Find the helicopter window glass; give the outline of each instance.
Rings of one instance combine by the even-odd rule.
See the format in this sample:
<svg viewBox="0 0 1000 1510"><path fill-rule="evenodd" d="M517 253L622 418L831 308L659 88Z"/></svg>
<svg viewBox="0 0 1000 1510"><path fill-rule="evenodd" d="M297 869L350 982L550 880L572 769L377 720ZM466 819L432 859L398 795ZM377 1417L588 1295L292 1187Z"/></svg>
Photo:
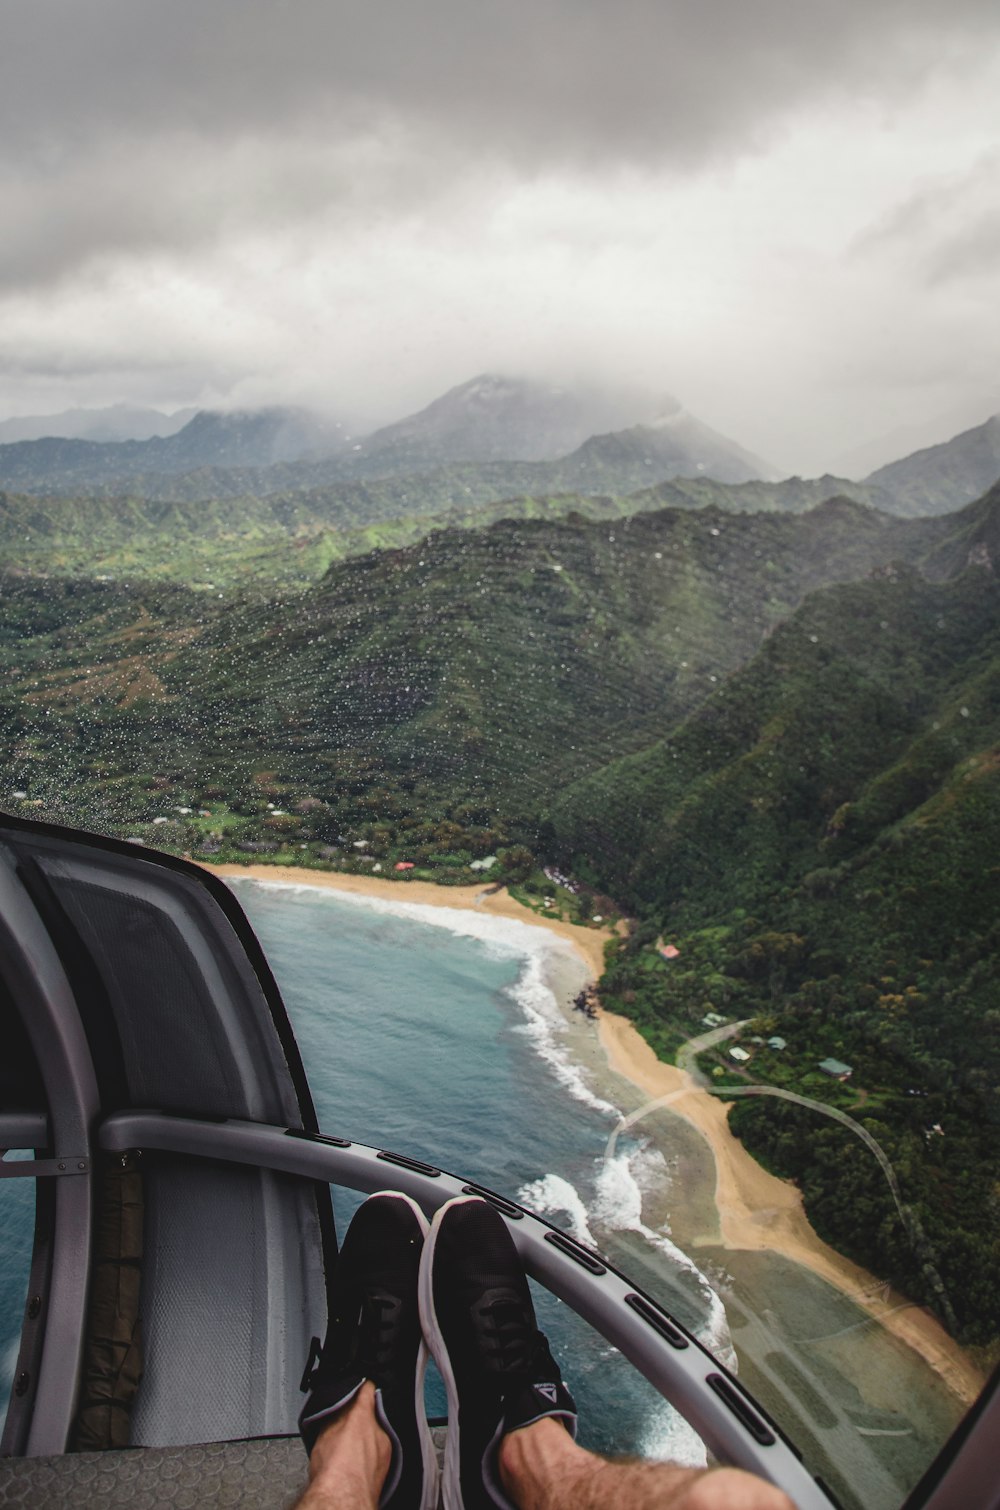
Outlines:
<svg viewBox="0 0 1000 1510"><path fill-rule="evenodd" d="M74 825L234 872L288 998L325 1129L421 1155L522 1199L614 1259L715 1350L804 1451L846 1506L890 1510L904 1499L1000 1358L997 967L1000 831L1000 456L996 137L1000 12L980 4L565 4L245 4L71 7L44 0L5 22L0 180L9 223L0 264L0 807L19 818ZM131 983L151 960L158 977L127 1073L161 1105L201 1106L210 1070L152 938L109 905L97 931ZM675 1444L637 1395L628 1442ZM4 1045L0 1094L17 1093L16 1054Z"/></svg>
<svg viewBox="0 0 1000 1510"><path fill-rule="evenodd" d="M26 1305L35 1220L35 1179L22 1177L0 1179L0 1404L6 1413L14 1376ZM46 1101L35 1057L5 984L0 979L0 1034L5 1048L0 1060L0 1112L44 1111ZM12 1147L4 1152L5 1161L14 1163L30 1160L36 1156L34 1149Z"/></svg>
<svg viewBox="0 0 1000 1510"><path fill-rule="evenodd" d="M35 1208L35 1184L31 1178L0 1179L0 1402L4 1416L15 1380L16 1365L26 1304L32 1251ZM10 1150L5 1157L9 1160L29 1159L34 1156L32 1150Z"/></svg>

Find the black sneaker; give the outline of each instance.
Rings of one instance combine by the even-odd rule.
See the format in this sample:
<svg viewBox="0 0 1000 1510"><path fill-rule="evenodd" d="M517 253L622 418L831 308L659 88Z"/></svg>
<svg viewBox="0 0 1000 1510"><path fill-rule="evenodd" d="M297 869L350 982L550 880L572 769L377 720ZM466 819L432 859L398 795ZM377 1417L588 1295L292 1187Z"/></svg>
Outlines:
<svg viewBox="0 0 1000 1510"><path fill-rule="evenodd" d="M501 1485L496 1454L502 1436L550 1415L561 1420L575 1437L576 1409L542 1333L538 1329L526 1277L511 1236L497 1211L478 1197L456 1197L437 1211L424 1247L419 1280L420 1314L424 1335L444 1381L448 1399L448 1425L443 1474L444 1510L514 1510Z"/></svg>
<svg viewBox="0 0 1000 1510"><path fill-rule="evenodd" d="M303 1379L303 1388L311 1391L299 1419L299 1428L308 1452L332 1417L357 1395L366 1379L376 1384L376 1415L392 1444L391 1464L378 1504L396 1510L434 1510L437 1500L439 1469L422 1399L427 1352L422 1339L417 1298L418 1267L429 1224L415 1202L399 1192L381 1192L370 1197L357 1212L348 1229L334 1270L328 1331L318 1363Z"/></svg>

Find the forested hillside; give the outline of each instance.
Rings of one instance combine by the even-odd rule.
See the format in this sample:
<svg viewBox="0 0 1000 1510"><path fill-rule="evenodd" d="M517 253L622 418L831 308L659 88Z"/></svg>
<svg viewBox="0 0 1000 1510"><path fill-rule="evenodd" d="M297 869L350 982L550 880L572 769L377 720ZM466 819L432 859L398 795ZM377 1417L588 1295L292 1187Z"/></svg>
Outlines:
<svg viewBox="0 0 1000 1510"><path fill-rule="evenodd" d="M310 590L265 602L223 594L113 582L9 580L5 604L6 650L5 725L15 753L7 768L16 787L41 783L86 815L88 789L100 800L102 820L132 825L155 815L168 789L182 795L201 784L249 802L259 767L296 791L353 812L352 791L387 787L396 795L414 781L441 807L475 797L530 828L551 790L661 737L755 651L762 638L812 587L856 577L899 555L914 558L927 548L927 525L898 523L842 499L803 515L727 515L711 509L640 514L608 523L544 521L501 522L481 531L443 530L404 550L377 552L336 565ZM87 775L100 752L100 776Z"/></svg>
<svg viewBox="0 0 1000 1510"><path fill-rule="evenodd" d="M42 577L25 562L7 575L0 619L0 740L12 806L196 855L387 870L405 860L419 877L469 882L473 863L493 856L495 874L587 917L595 894L636 919L601 989L668 1056L711 1015L752 1022L747 1070L710 1054L702 1067L724 1085L771 1087L849 1110L885 1148L901 1182L904 1222L875 1162L850 1131L776 1099L739 1099L731 1125L764 1160L801 1180L813 1221L832 1242L932 1305L963 1339L986 1344L1000 1327L992 1280L998 1230L993 1201L1000 1045L996 1009L1000 704L999 492L953 516L900 521L843 496L807 509L811 484L747 485L744 504L771 497L772 511L749 513L718 506L719 485L703 481L647 491L638 512L589 520L580 513L438 529L407 544L332 562L318 581L295 583L273 551L274 516L263 509L231 549L261 552L252 590L94 573L95 528L89 576ZM71 506L9 498L0 514L12 542L25 519L55 542ZM187 538L228 539L224 506L210 519L185 510ZM575 896L546 878L539 866L554 863L574 878ZM846 1084L818 1072L825 1057L851 1066ZM694 507L656 507L665 491ZM668 963L657 947L668 939L680 953Z"/></svg>
<svg viewBox="0 0 1000 1510"><path fill-rule="evenodd" d="M866 581L815 593L771 636L756 658L656 747L598 772L561 796L551 807L552 837L562 862L628 902L643 920L605 976L605 1000L634 1018L659 1052L669 1054L713 1012L733 1020L751 1018L746 1075L716 1054L704 1063L725 1084L775 1086L849 1110L880 1143L896 1169L908 1217L903 1223L878 1165L852 1133L807 1109L769 1098L739 1099L730 1118L734 1130L772 1167L801 1181L814 1225L836 1246L930 1304L969 1341L988 1342L1000 1328L994 1280L1000 1217L995 1195L1000 1067L1000 969L1000 588L980 539L970 564L950 582L933 584L897 565ZM851 1067L851 1080L841 1086L817 1069L825 1058ZM680 952L668 963L656 947L664 938ZM981 525L996 528L999 496Z"/></svg>
<svg viewBox="0 0 1000 1510"><path fill-rule="evenodd" d="M876 470L866 479L866 483L890 496L892 511L907 516L945 513L975 499L994 484L1000 475L1000 415L995 415L983 424L960 434L946 442L925 448Z"/></svg>

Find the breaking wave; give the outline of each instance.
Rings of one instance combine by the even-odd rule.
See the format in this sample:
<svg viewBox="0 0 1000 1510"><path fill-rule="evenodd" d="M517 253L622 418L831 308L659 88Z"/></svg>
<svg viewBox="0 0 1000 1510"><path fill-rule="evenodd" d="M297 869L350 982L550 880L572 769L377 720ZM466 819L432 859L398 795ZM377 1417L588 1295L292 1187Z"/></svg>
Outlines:
<svg viewBox="0 0 1000 1510"><path fill-rule="evenodd" d="M618 1118L620 1114L618 1108L592 1091L586 1071L574 1061L571 1053L562 1041L566 1032L565 1022L551 987L546 983L544 954L534 953L526 959L520 978L508 991L521 1009L524 1019L520 1030L530 1041L535 1052L549 1067L562 1087L572 1096L598 1112Z"/></svg>
<svg viewBox="0 0 1000 1510"><path fill-rule="evenodd" d="M696 1263L673 1242L665 1231L651 1229L642 1219L642 1172L657 1164L665 1170L665 1161L656 1149L638 1148L597 1164L594 1196L589 1208L578 1189L561 1175L552 1172L521 1187L516 1200L545 1217L567 1216L571 1234L586 1245L601 1249L600 1233L637 1233L677 1271L687 1273L693 1278L704 1305L705 1317L698 1331L699 1340L733 1371L737 1365L723 1302L712 1284Z"/></svg>
<svg viewBox="0 0 1000 1510"><path fill-rule="evenodd" d="M493 957L523 961L518 980L506 991L519 1007L523 1019L518 1030L530 1040L533 1050L545 1062L564 1091L596 1111L618 1118L619 1109L593 1092L587 1074L561 1042L567 1029L551 983L552 972L557 968L573 978L574 990L584 983L588 972L572 944L538 925L457 908L417 903L353 893L316 885L254 879L249 883L267 890L323 896L335 905L342 903L411 920L481 942ZM239 884L248 884L243 878L229 878Z"/></svg>

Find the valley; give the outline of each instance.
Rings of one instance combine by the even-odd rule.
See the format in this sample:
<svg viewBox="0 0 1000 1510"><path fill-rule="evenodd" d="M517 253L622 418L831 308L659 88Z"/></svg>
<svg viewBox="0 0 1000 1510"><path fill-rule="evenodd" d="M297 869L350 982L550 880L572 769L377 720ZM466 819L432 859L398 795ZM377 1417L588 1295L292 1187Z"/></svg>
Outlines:
<svg viewBox="0 0 1000 1510"><path fill-rule="evenodd" d="M44 441L0 445L0 545L3 561L0 721L8 809L223 863L262 863L462 885L504 883L530 907L585 924L593 915L630 920L609 951L599 992L666 1059L708 1019L748 1022L742 1063L712 1050L700 1067L720 1085L788 1088L850 1112L887 1149L914 1224L902 1227L880 1172L850 1132L773 1098L738 1098L729 1126L768 1168L797 1180L819 1234L932 1310L988 1363L1000 1326L991 1278L1000 1214L981 1192L994 1186L1000 1041L996 1010L1000 708L1000 490L947 510L927 503L940 478L903 498L879 476L865 482L665 474L640 487L649 438L629 426L553 459L497 456L499 422L474 428L467 457L437 410L429 433L410 424L382 439L383 461L260 459L296 430L285 415L228 427L230 464L174 474L174 497L138 469L121 495L103 451L155 442L85 443L99 459L66 466L83 491L30 491L3 459ZM520 443L546 430L516 393ZM821 1060L845 1065L847 1081L818 1070Z"/></svg>

